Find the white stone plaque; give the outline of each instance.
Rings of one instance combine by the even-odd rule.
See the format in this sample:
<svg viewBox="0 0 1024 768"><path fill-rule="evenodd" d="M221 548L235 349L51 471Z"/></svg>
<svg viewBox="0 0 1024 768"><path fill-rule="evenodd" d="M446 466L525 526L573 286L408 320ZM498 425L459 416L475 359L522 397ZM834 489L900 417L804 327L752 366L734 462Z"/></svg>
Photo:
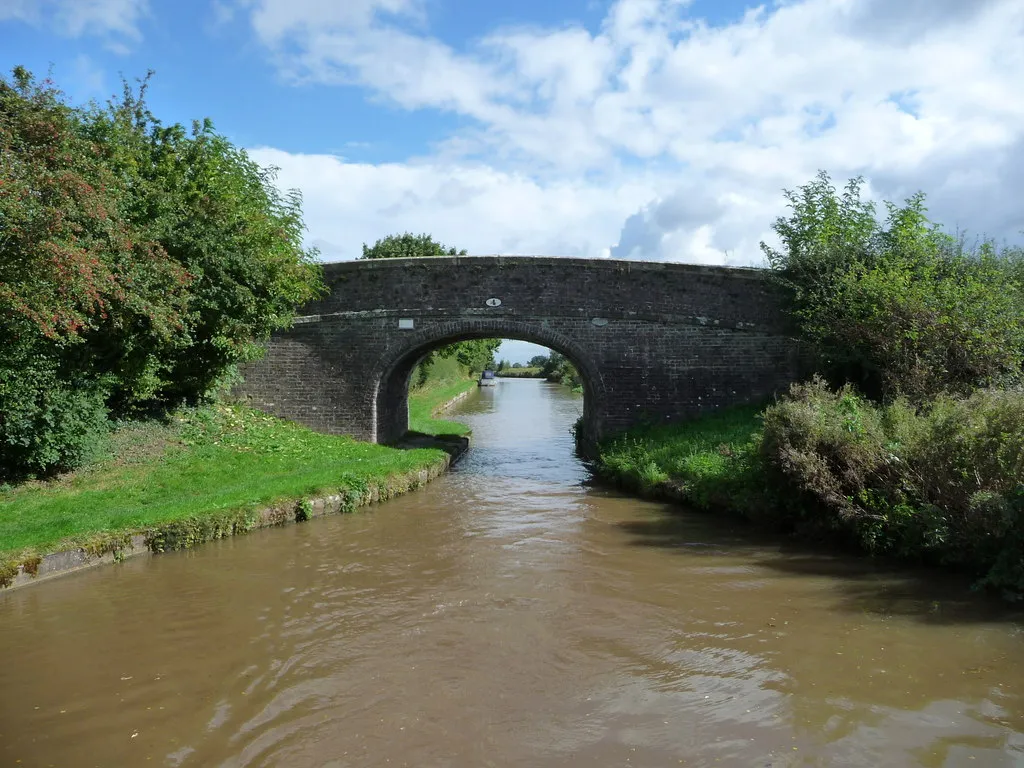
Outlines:
<svg viewBox="0 0 1024 768"><path fill-rule="evenodd" d="M414 318L399 318L398 323L398 329L414 329Z"/></svg>
<svg viewBox="0 0 1024 768"><path fill-rule="evenodd" d="M502 303L499 298L488 298L484 303L489 307L499 307Z"/></svg>

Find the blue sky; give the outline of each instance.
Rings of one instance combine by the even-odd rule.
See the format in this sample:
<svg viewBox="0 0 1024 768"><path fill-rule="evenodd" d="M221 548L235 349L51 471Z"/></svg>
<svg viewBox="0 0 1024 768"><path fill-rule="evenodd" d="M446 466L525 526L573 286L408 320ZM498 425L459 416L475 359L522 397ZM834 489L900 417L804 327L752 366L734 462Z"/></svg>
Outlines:
<svg viewBox="0 0 1024 768"><path fill-rule="evenodd" d="M823 168L839 183L862 174L873 198L899 200L920 189L927 193L932 216L949 227L1020 243L1024 215L1024 4L1017 0L795 0L757 4L733 0L526 0L510 4L462 0L0 0L0 64L52 74L73 100L104 99L119 89L120 79L156 70L149 97L152 110L167 122L207 117L259 162L278 167L281 186L302 190L309 238L326 260L355 258L362 244L395 231L425 232L474 253L537 254L747 264L760 262L759 242L772 239L771 220L785 211L782 190L804 184Z"/></svg>

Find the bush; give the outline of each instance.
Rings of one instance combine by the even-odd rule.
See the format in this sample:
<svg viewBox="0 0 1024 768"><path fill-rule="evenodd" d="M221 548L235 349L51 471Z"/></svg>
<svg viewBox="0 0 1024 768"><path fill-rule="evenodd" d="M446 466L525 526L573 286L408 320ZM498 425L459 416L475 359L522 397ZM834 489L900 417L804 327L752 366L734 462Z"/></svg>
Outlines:
<svg viewBox="0 0 1024 768"><path fill-rule="evenodd" d="M100 381L87 379L67 380L60 374L56 361L40 357L16 361L22 364L12 367L8 357L0 366L0 483L28 476L37 476L72 468L92 458L103 445L109 428L106 400L109 389Z"/></svg>
<svg viewBox="0 0 1024 768"><path fill-rule="evenodd" d="M1024 391L981 390L965 398L944 397L927 406L916 409L903 400L879 407L854 393L848 386L832 391L821 378L793 387L789 396L766 409L759 454L779 498L793 497L795 503L776 509L778 520L801 531L828 532L876 552L967 569L981 577L984 584L1009 591L1024 592Z"/></svg>
<svg viewBox="0 0 1024 768"><path fill-rule="evenodd" d="M1005 249L1000 254L989 241L971 249L927 220L924 194L912 195L902 207L886 202L888 214L884 222L876 221L874 204L860 200L861 179L852 179L839 197L826 174L820 173L817 179L796 192L785 192L793 214L773 223L783 248L761 246L778 277L791 291L793 313L802 335L820 350L822 372L837 386L850 381L874 399L893 400L903 396L920 405L941 394L966 395L978 387L1014 385L1024 374L1024 266L1019 249Z"/></svg>
<svg viewBox="0 0 1024 768"><path fill-rule="evenodd" d="M574 391L583 392L583 382L580 373L566 357L557 351L552 350L541 366L540 376L546 378L549 382L562 384L569 387Z"/></svg>

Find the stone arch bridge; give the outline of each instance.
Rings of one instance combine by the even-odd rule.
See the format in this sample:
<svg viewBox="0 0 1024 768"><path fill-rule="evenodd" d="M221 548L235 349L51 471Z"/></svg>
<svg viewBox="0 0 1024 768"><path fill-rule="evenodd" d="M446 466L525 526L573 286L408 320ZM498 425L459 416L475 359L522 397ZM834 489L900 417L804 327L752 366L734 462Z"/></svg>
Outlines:
<svg viewBox="0 0 1024 768"><path fill-rule="evenodd" d="M800 373L799 344L790 336L778 293L759 270L648 262L540 257L482 256L367 260L324 264L328 295L302 309L294 327L271 337L264 360L246 366L236 394L256 407L322 431L383 443L401 439L408 426L407 392L413 367L432 349L455 341L486 337L521 339L555 349L571 360L581 373L585 392L582 436L587 444L642 422L659 423L689 418L713 408L763 399L789 385Z"/></svg>

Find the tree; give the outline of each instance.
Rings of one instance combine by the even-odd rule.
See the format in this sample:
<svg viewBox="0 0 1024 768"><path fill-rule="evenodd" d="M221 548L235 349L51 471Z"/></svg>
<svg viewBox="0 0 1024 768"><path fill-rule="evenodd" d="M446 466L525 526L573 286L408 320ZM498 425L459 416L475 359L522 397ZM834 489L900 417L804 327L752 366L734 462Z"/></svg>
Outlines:
<svg viewBox="0 0 1024 768"><path fill-rule="evenodd" d="M431 235L427 234L414 235L407 232L402 234L389 235L376 241L372 248L363 243L361 259L460 256L468 254L466 250L458 250L454 247L446 246L434 241Z"/></svg>
<svg viewBox="0 0 1024 768"><path fill-rule="evenodd" d="M144 106L146 82L104 107L73 108L50 81L38 82L22 67L0 82L0 476L11 477L73 466L84 459L106 423L108 409L122 411L200 397L230 374L235 364L255 357L268 333L290 323L296 307L320 290L319 268L301 242L299 199L279 193L270 175L214 131L209 121L196 124L190 134L178 125L163 127Z"/></svg>
<svg viewBox="0 0 1024 768"><path fill-rule="evenodd" d="M0 478L73 466L87 458L106 422L108 395L119 383L118 366L96 348L124 343L125 336L135 336L133 344L143 350L162 343L172 343L185 314L190 277L158 244L140 237L124 213L131 195L131 180L120 176L105 163L102 148L84 135L82 114L64 103L62 93L48 80L38 84L24 68L17 67L9 80L0 81L0 344Z"/></svg>
<svg viewBox="0 0 1024 768"><path fill-rule="evenodd" d="M133 225L148 241L155 243L190 279L187 310L172 343L159 349L159 363L134 364L141 371L128 398L193 399L209 391L239 363L254 359L262 353L260 343L274 331L290 325L296 307L316 296L322 288L315 250L302 245L301 197L297 191L282 193L275 184L275 170L262 168L215 130L211 120L195 121L189 131L180 125L163 126L145 106L148 76L135 93L126 83L122 98L86 113L86 133L103 149L107 166L123 177L133 178L131 198L127 201ZM129 368L133 347L126 348Z"/></svg>
<svg viewBox="0 0 1024 768"><path fill-rule="evenodd" d="M531 367L540 367L544 366L548 359L548 355L536 355L530 359L527 366Z"/></svg>
<svg viewBox="0 0 1024 768"><path fill-rule="evenodd" d="M798 192L785 191L792 214L773 223L783 248L762 247L772 268L792 293L792 311L802 334L818 348L825 372L836 386L850 380L875 399L892 399L901 395L922 403L941 393L966 394L975 387L1021 381L1024 362L1024 291L1016 251L999 255L991 242L972 249L928 220L924 193L914 194L901 207L887 201L885 222L876 220L874 206L860 199L861 178L851 180L840 197L824 172Z"/></svg>

